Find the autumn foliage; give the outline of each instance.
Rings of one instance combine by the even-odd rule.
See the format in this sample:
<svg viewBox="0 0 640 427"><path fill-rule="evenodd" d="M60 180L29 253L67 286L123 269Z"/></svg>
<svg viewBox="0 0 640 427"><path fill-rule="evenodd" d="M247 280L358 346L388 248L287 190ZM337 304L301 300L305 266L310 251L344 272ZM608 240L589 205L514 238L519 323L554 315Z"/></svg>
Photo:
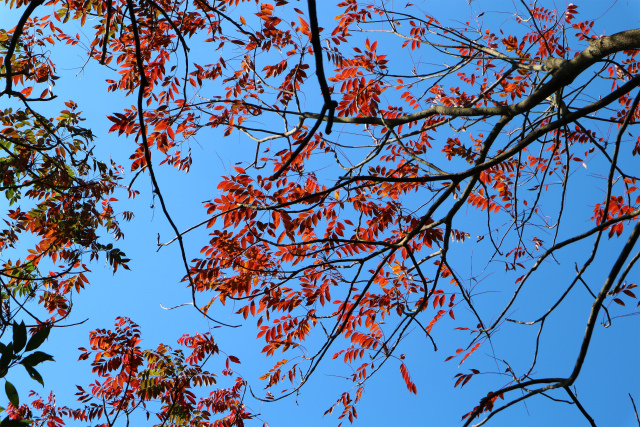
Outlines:
<svg viewBox="0 0 640 427"><path fill-rule="evenodd" d="M523 400L560 396L594 423L574 390L596 328L611 325L614 318L636 314L640 224L638 104L640 28L600 34L596 17L581 17L579 4L559 10L539 2L518 4L505 23L476 14L476 21L453 23L429 14L427 7L375 0L352 0L320 5L316 1L250 0L5 0L18 19L0 32L0 172L7 201L0 234L3 342L0 346L0 377L21 364L35 381L43 382L37 369L50 369L50 354L34 351L72 312L73 296L88 286L91 261L106 260L113 272L129 268L120 223L133 220L133 213L119 210L117 198L134 198L147 188L138 184L149 179L158 210L175 234L157 247L175 246L193 308L216 326L252 328L274 366L254 381L241 375L240 360L208 331L182 337L174 347L145 348L134 313L121 313L114 324L93 331L79 358L90 362L94 382L77 386L76 405L57 405L55 397L32 394L29 404L7 381L7 423L59 426L74 420L95 425L124 425L135 412L159 426L239 426L258 417L252 405L304 393L310 376L334 359L350 367L347 386L336 390L336 403L326 411L353 423L370 378L380 370L395 371L412 395L431 385L414 382L410 371L421 368L401 351L405 339L426 341L442 363L463 365L447 387L460 387L495 376L473 407L456 407L464 424L482 422ZM130 145L130 163L121 166L93 154L94 135L81 113L83 107L55 90L60 65L53 61L62 44L105 68L108 91L128 95L129 104L108 116L110 132ZM190 149L199 136L209 146L231 136L252 142L252 152L238 151L232 167L201 191L206 221L178 225L157 174L169 166L188 173L200 160ZM570 301L575 292L589 293L589 315L577 310L586 330L574 355L573 369L557 377L536 368L540 334L563 326L553 320L556 312L575 310ZM494 353L493 339L505 325L539 332L516 366ZM533 302L526 294L550 278L559 278L554 292ZM189 247L182 237L187 233L208 234L206 247ZM490 353L499 365L498 373L479 362ZM457 346L439 346L439 340L451 333ZM603 278L593 270L596 263L607 271Z"/></svg>

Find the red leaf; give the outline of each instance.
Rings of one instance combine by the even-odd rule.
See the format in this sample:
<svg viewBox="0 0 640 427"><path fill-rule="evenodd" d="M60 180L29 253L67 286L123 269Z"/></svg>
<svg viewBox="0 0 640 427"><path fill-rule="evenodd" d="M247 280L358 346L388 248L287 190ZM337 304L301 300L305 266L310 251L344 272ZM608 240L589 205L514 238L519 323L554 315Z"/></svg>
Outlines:
<svg viewBox="0 0 640 427"><path fill-rule="evenodd" d="M459 365L461 365L465 360L467 358L474 352L478 349L481 344L481 342L479 342L464 356Z"/></svg>

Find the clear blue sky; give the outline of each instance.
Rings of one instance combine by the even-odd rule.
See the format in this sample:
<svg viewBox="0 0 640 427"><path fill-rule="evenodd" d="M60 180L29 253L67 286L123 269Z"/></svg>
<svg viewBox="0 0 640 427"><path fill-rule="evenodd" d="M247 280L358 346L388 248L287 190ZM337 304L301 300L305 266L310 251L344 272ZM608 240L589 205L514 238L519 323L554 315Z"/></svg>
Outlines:
<svg viewBox="0 0 640 427"><path fill-rule="evenodd" d="M55 390L58 404L74 405L75 384L86 386L92 381L88 362L77 362L79 346L87 346L88 331L97 328L112 328L115 316L127 316L142 326L144 348L153 348L161 342L176 347L176 340L184 333L202 332L213 326L188 306L170 311L162 309L191 301L190 293L180 281L183 273L177 245L169 246L156 253L158 235L163 242L174 237L153 196L148 176L140 176L135 185L142 195L129 201L123 191L119 210L131 210L137 215L132 222L122 224L126 239L119 245L131 259L131 271L119 271L115 276L102 263L94 264L90 287L74 298L74 309L69 323L90 319L77 327L55 329L43 350L53 354L57 362L42 367L45 389L18 372L9 373L23 400L30 388L45 396L51 388ZM502 378L474 379L462 389L453 387L455 374L473 368L492 372L505 366L494 361L487 345L460 367L456 361L442 363L464 340L463 332L453 332L454 321L440 323L435 337L441 350L434 353L428 340L416 331L403 344L398 354L405 353L407 365L418 388L417 397L407 392L396 363L390 363L369 382L364 399L358 406L358 426L457 426L463 413L472 409L483 395L507 382ZM640 315L616 319L610 329L598 327L577 387L580 399L599 426L623 426L636 424L628 393L640 404ZM254 144L236 133L225 139L211 131L200 135L191 144L195 162L188 176L172 168L158 167L161 188L180 230L206 219L201 203L216 196L218 178L253 152ZM97 139L95 155L104 158L111 157L128 172L133 142L107 132L112 123L104 117L131 105L135 99L106 92L105 71L92 61L81 71L82 54L67 47L55 53L60 76L56 90L60 100L72 99L78 103ZM273 427L338 425L337 416L321 416L348 386L347 381L334 375L349 375L348 368L336 361L326 361L297 398L264 405L249 398L246 403ZM573 366L590 306L590 297L577 289L564 304L574 305L571 316L553 315L542 344L538 374L564 376ZM586 426L586 421L576 407L535 397L493 418L493 426ZM247 326L235 330L212 329L221 349L242 359L238 371L253 384L257 394L263 393L257 379L275 363L259 354L264 342L255 339L256 331L250 320ZM475 19L480 13L490 29L509 18L515 5L510 1L452 1L442 2L427 1L422 7L444 24ZM598 19L594 28L599 35L640 27L640 8L637 1L590 1L578 3L582 19ZM572 277L572 268L562 268L563 276L546 266L521 298L532 301L531 308L523 303L513 317L528 321L536 317L557 297L558 287ZM492 341L497 358L515 360L523 350L528 355L516 369L526 369L537 330L506 323ZM476 298L486 317L509 296L515 274L490 276L481 287L488 294ZM195 258L208 240L205 229L185 236L189 259ZM594 203L599 188L584 189L576 185L567 206ZM585 259L591 246L587 245L560 255L559 261L568 266ZM456 265L464 265L466 259L481 260L484 254L472 246L457 248ZM593 287L598 289L612 261L603 255L592 273ZM10 28L16 20L16 15L0 5L0 28ZM319 26L331 27L331 8L322 6ZM307 93L306 110L319 110L321 98ZM224 321L234 312L232 306L219 309L214 317ZM588 228L587 223L570 223L566 232ZM224 362L222 356L208 367L214 373ZM476 212L468 208L468 221L482 221ZM394 61L405 61L409 70L411 60L393 52ZM483 298L494 298L497 292L499 301L484 304ZM552 8L565 9L565 2L556 2ZM630 279L640 282L638 267ZM390 7L400 8L405 2L394 1ZM82 30L89 36L91 27ZM566 398L561 392L552 396ZM194 55L206 55L196 49Z"/></svg>

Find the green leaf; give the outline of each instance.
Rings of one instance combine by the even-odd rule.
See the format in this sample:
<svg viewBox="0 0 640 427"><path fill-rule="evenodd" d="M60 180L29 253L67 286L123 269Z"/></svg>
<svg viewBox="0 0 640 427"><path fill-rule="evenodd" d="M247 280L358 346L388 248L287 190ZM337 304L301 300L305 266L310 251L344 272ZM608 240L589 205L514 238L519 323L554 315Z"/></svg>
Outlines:
<svg viewBox="0 0 640 427"><path fill-rule="evenodd" d="M27 329L23 321L18 325L14 320L12 330L13 328L13 334L14 352L19 353L24 347L27 341Z"/></svg>
<svg viewBox="0 0 640 427"><path fill-rule="evenodd" d="M5 387L5 391L8 398L12 405L17 408L19 407L19 397L16 389L13 385L13 384L7 381L6 380Z"/></svg>
<svg viewBox="0 0 640 427"><path fill-rule="evenodd" d="M31 338L27 344L25 351L30 351L35 349L39 347L47 338L50 332L51 328L47 327L47 328L42 329L35 333Z"/></svg>
<svg viewBox="0 0 640 427"><path fill-rule="evenodd" d="M54 360L52 356L40 351L36 351L22 359L19 363L25 366L31 366L29 367L35 366L42 362L49 360L52 361Z"/></svg>
<svg viewBox="0 0 640 427"><path fill-rule="evenodd" d="M31 424L31 421L27 420L16 420L10 419L8 416L4 418L0 424L0 427L22 427L27 426Z"/></svg>
<svg viewBox="0 0 640 427"><path fill-rule="evenodd" d="M0 359L0 377L4 377L10 364L14 360L13 347L13 343L10 341L9 345L3 346L0 349L1 356Z"/></svg>
<svg viewBox="0 0 640 427"><path fill-rule="evenodd" d="M14 354L13 349L13 342L9 342L9 344L8 345L4 345L1 347L0 348L0 353L4 356L6 355L11 358Z"/></svg>
<svg viewBox="0 0 640 427"><path fill-rule="evenodd" d="M41 376L36 369L30 366L24 365L23 365L30 377L34 380L38 382L43 386L45 385Z"/></svg>

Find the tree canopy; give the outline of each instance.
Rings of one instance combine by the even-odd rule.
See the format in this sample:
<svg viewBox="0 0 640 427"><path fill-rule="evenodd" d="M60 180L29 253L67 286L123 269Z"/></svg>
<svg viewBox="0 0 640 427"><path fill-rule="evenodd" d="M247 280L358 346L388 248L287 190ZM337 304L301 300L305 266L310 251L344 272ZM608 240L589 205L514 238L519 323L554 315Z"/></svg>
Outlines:
<svg viewBox="0 0 640 427"><path fill-rule="evenodd" d="M609 421L592 415L595 401L607 401L608 390L583 385L596 369L623 382L625 421L637 418L633 393L638 397L638 306L636 285L640 276L640 192L639 73L640 29L625 28L609 15L585 16L581 4L461 2L465 19L423 1L355 0L332 2L269 0L5 0L0 21L0 171L5 198L0 236L1 329L0 376L5 378L5 425L60 426L79 422L113 427L147 422L162 426L238 426L271 421L260 409L312 393L316 376L337 375L325 414L335 422L356 422L358 405L369 389L399 376L409 396L430 389L474 395L454 403L428 399L433 411L452 412L461 425L482 425L536 400L563 407L590 425ZM167 253L175 276L143 292L179 285L187 297L153 313L118 312L114 324L92 325L88 339L55 344L71 354L80 345L78 367L88 375L74 397L49 396L11 379L21 369L42 385L57 356L38 349L54 342L62 327L78 328L77 310L97 311L98 302L81 298L105 261L115 281L127 280L123 270L155 269L154 262L138 263L127 246L139 227L159 232L146 261ZM183 332L176 344L169 337L148 348L137 315L172 316L189 311L199 322L172 320ZM115 98L106 134L97 134L99 118L86 118L83 110ZM156 222L143 222L129 207L136 198L150 201ZM105 82L70 94L80 75L90 75ZM446 384L417 381L440 369L451 374ZM117 137L127 153L123 160L104 139ZM585 368L594 350L607 359L596 368ZM248 355L243 343L257 340L263 349ZM266 361L270 366L255 377L250 371ZM202 206L185 211L192 198Z"/></svg>

